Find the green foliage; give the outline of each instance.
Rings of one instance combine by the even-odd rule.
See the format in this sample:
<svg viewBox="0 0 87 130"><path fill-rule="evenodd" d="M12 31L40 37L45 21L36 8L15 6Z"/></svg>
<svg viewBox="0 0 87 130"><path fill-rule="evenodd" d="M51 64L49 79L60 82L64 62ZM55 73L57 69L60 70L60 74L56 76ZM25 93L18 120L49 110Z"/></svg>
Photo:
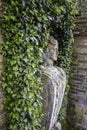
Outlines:
<svg viewBox="0 0 87 130"><path fill-rule="evenodd" d="M67 95L69 88L68 82L70 71L70 66L72 59L72 45L74 41L73 34L73 30L75 26L75 17L77 13L78 15L78 12L76 8L77 2L78 1L70 0L65 1L63 0L60 2L60 6L64 7L63 8L63 10L60 17L60 23L59 21L60 25L59 23L60 26L58 28L54 28L54 32L53 33L58 40L59 42L59 53L58 58L57 65L63 68L65 71L67 75L67 85L65 93L64 102L63 100L62 108L60 112L59 118L63 123L63 119L64 121L66 117L67 99Z"/></svg>
<svg viewBox="0 0 87 130"><path fill-rule="evenodd" d="M69 75L70 67L71 58L72 50L72 44L74 40L73 37L73 32L72 32L75 26L74 21L75 23L75 15L77 14L76 5L77 3L73 0L61 0L61 1L56 3L56 5L59 9L60 7L60 13L61 11L60 15L58 15L57 19L55 15L55 22L54 20L51 27L53 28L52 35L53 35L58 39L59 45L59 50L58 61L58 65L63 68L64 68L67 74L67 76Z"/></svg>
<svg viewBox="0 0 87 130"><path fill-rule="evenodd" d="M47 22L47 16L45 11L41 4L39 6L38 1L35 2L34 0L29 1L19 0L21 1L16 0L16 1L11 0L7 0L6 4L5 2L4 18L2 22L2 33L4 36L4 42L2 46L2 51L4 58L4 66L3 79L3 83L2 85L5 91L5 106L7 113L7 122L8 130L41 130L42 108L42 97L41 95L42 91L42 87L40 78L40 71L42 59L42 48L45 44L44 39L47 34L47 29L45 29L45 26Z"/></svg>
<svg viewBox="0 0 87 130"><path fill-rule="evenodd" d="M42 60L42 56L43 48L46 44L46 40L50 34L54 35L58 40L59 42L59 49L60 51L58 63L59 64L65 69L68 75L68 70L70 70L70 60L71 52L72 34L72 30L74 26L73 22L76 11L75 10L75 2L71 0L60 0L62 1L54 0L7 0L5 4L4 13L3 11L4 15L2 22L1 23L2 33L4 36L4 42L2 45L2 54L4 57L4 62L3 81L2 85L5 91L5 105L7 113L7 126L8 126L7 130L40 130L45 129L41 127L42 116L43 118L42 109L42 88L40 76Z"/></svg>

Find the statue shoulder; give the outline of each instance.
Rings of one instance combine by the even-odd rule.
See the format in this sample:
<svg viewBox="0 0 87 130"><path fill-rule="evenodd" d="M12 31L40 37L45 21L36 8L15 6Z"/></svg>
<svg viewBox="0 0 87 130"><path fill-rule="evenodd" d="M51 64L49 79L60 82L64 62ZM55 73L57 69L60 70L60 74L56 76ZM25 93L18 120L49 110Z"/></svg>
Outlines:
<svg viewBox="0 0 87 130"><path fill-rule="evenodd" d="M66 75L65 71L61 68L60 67L56 67L59 74L61 78L62 79L66 81Z"/></svg>
<svg viewBox="0 0 87 130"><path fill-rule="evenodd" d="M42 70L42 77L43 75L50 78L51 80L54 74L55 75L56 72L57 74L57 68L53 66L51 67L50 67L46 66L48 67L43 67Z"/></svg>
<svg viewBox="0 0 87 130"><path fill-rule="evenodd" d="M55 66L50 67L46 66L48 67L43 67L42 72L42 76L46 76L47 78L59 81L59 80L64 81L66 81L66 75L65 71L61 68L59 67L53 67Z"/></svg>

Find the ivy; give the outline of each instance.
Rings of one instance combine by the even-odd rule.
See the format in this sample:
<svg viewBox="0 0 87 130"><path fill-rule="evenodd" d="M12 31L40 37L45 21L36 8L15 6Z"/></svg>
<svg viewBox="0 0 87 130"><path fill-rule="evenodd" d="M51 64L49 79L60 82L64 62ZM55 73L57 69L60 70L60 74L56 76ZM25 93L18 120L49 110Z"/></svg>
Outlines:
<svg viewBox="0 0 87 130"><path fill-rule="evenodd" d="M65 1L63 0L59 3L61 4L59 5L63 7L62 11L63 10L60 16L59 26L54 27L53 32L52 32L58 40L59 42L59 51L58 60L56 64L65 70L67 77L67 84L65 94L64 100L63 102L61 111L60 112L59 119L63 124L63 120L65 124L66 113L67 103L67 94L70 87L68 83L70 72L70 68L71 70L70 66L72 59L72 46L74 42L73 31L75 27L75 22L76 14L78 14L78 12L76 8L77 6L77 2L80 0L75 1L73 0L69 0Z"/></svg>
<svg viewBox="0 0 87 130"><path fill-rule="evenodd" d="M47 34L47 30L44 27L47 22L46 15L45 11L38 5L38 1L26 1L20 0L22 1L17 1L10 0L5 3L4 18L2 22L2 33L4 36L4 43L2 46L2 51L4 58L4 64L3 81L2 85L5 91L5 108L7 112L6 116L7 118L7 122L8 130L34 130L36 129L41 130L42 106L42 97L41 95L42 91L42 87L40 78L39 78L42 59L42 47L45 43L44 44L45 35ZM43 34L42 32L43 29Z"/></svg>
<svg viewBox="0 0 87 130"><path fill-rule="evenodd" d="M1 30L2 35L3 34L4 38L4 42L2 45L2 54L4 58L4 62L3 60L4 66L2 84L4 90L5 98L4 104L5 104L7 123L7 130L40 130L44 129L41 124L43 116L42 109L42 92L43 90L40 75L41 71L42 59L42 55L43 49L46 44L47 39L50 34L54 35L58 40L60 44L59 43L59 48L60 52L58 64L64 68L66 69L67 75L70 68L71 42L72 44L72 30L74 26L73 21L74 21L74 17L76 13L75 8L75 2L72 0L60 0L62 1L54 0L6 0L4 7L5 6L3 13L4 15L2 21L0 22Z"/></svg>

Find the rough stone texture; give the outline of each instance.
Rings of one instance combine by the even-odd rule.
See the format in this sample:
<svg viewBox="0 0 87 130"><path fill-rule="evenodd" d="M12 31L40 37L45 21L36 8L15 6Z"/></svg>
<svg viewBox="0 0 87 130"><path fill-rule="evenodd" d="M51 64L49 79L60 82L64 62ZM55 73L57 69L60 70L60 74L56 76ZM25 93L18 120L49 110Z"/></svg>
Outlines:
<svg viewBox="0 0 87 130"><path fill-rule="evenodd" d="M0 20L1 20L3 16L2 12L4 4L1 3L4 3L4 0L0 0Z"/></svg>
<svg viewBox="0 0 87 130"><path fill-rule="evenodd" d="M76 36L87 36L87 0L81 0L81 1L78 5L79 15L77 16L76 23L76 27L74 32Z"/></svg>
<svg viewBox="0 0 87 130"><path fill-rule="evenodd" d="M4 130L5 122L5 114L3 102L4 97L3 96L3 91L1 85L1 83L2 73L1 73L3 65L2 60L3 59L1 55L0 56L0 130ZM0 34L0 44L2 41L2 36Z"/></svg>
<svg viewBox="0 0 87 130"><path fill-rule="evenodd" d="M44 66L42 70L42 80L44 88L43 96L44 104L44 109L43 107L44 113L44 125L46 129L47 130L61 130L61 126L58 124L60 123L56 124L57 122L59 111L61 107L62 103L62 101L64 94L66 83L66 75L65 73L61 68L53 66L53 62L57 60L58 48L58 42L52 37L49 38L49 39L47 48L45 49L44 58Z"/></svg>
<svg viewBox="0 0 87 130"><path fill-rule="evenodd" d="M1 85L2 73L1 74L3 65L3 59L1 55L0 56L0 130L5 130L5 112L3 102L4 97L3 94L3 90ZM2 2L0 0L0 21L2 18L2 12L1 14L2 8ZM3 40L1 33L0 36L0 45Z"/></svg>
<svg viewBox="0 0 87 130"><path fill-rule="evenodd" d="M58 123L56 123L55 128L55 130L63 130L61 129L61 125L58 121Z"/></svg>
<svg viewBox="0 0 87 130"><path fill-rule="evenodd" d="M78 37L75 39L75 43L73 47L73 61L71 67L70 85L71 88L70 89L68 97L68 101L67 116L68 126L67 130L87 130L87 37Z"/></svg>
<svg viewBox="0 0 87 130"><path fill-rule="evenodd" d="M68 96L67 116L67 121L68 127L67 125L67 130L87 130L87 0L82 0L78 7L79 11L79 14L76 21L75 37L75 41L73 47L73 58L71 66L70 84L70 90Z"/></svg>

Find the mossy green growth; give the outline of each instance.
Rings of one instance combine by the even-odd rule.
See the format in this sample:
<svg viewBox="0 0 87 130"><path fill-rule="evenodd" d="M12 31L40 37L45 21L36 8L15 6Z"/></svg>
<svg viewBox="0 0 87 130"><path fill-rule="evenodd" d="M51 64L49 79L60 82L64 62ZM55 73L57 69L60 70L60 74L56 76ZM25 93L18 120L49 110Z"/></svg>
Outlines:
<svg viewBox="0 0 87 130"><path fill-rule="evenodd" d="M4 58L4 62L3 60L4 66L2 84L4 91L5 98L4 105L5 103L5 108L7 112L6 116L7 120L7 130L40 130L44 129L41 124L43 116L42 109L42 90L43 92L42 85L40 75L41 71L42 59L42 55L43 49L46 44L46 41L49 35L53 35L56 38L58 38L59 44L59 50L60 52L58 64L62 67L66 69L67 75L68 73L70 63L70 59L68 58L71 54L72 32L74 25L73 23L75 14L76 13L75 8L75 1L71 0L60 0L62 1L54 0L6 0L5 5L5 7L3 13L3 18L1 22L0 21L1 33L2 33L4 37L4 41L2 45L2 54Z"/></svg>

